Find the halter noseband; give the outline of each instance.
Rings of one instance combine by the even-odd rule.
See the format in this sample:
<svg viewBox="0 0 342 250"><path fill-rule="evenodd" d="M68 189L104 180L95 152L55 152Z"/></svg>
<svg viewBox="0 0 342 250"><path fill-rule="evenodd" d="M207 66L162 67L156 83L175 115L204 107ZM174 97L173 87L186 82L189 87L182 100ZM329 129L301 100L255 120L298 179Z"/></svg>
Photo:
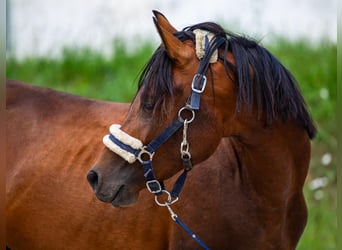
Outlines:
<svg viewBox="0 0 342 250"><path fill-rule="evenodd" d="M167 207L171 215L172 219L181 225L203 248L210 249L199 239L180 221L178 217L173 211L170 206L177 201L187 176L188 171L192 170L191 155L189 149L189 145L187 138L188 125L195 119L195 110L199 110L200 106L200 97L206 86L206 73L210 63L217 62L217 45L212 45L215 40L215 36L209 32L201 30L194 30L196 37L196 54L200 60L199 68L192 81L191 88L191 92L186 105L179 110L178 115L170 125L158 136L147 145L144 146L140 140L131 136L120 129L120 125L116 124L111 125L109 135L104 136L103 141L106 147L124 159L129 163L133 163L137 160L143 165L146 184L148 191L155 195L155 200L158 205ZM180 152L184 170L175 183L171 192L165 190L163 182L158 181L155 176L152 164L152 160L156 150L181 128L183 125L183 139L180 146ZM158 201L158 196L163 193L167 195L167 201L163 203ZM184 112L191 112L191 119L184 118Z"/></svg>

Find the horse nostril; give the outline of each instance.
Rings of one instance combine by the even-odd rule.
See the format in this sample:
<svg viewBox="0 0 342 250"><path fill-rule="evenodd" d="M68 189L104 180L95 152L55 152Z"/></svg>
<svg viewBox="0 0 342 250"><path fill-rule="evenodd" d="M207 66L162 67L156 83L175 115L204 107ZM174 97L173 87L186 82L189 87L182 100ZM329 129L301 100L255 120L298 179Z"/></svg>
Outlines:
<svg viewBox="0 0 342 250"><path fill-rule="evenodd" d="M87 175L87 179L89 183L93 189L95 192L98 184L98 175L94 170L90 170Z"/></svg>

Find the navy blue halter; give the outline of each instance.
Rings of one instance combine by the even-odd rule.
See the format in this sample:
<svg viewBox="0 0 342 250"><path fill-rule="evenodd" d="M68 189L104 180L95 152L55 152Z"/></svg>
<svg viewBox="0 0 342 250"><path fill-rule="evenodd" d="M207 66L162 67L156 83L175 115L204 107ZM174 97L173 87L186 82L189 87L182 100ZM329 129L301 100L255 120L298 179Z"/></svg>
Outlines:
<svg viewBox="0 0 342 250"><path fill-rule="evenodd" d="M134 154L142 164L144 169L144 175L147 187L150 192L157 195L162 194L164 190L164 186L163 182L159 182L156 177L152 165L152 158L156 150L163 144L184 125L184 119L179 115L163 132L142 149L135 149L119 140L114 135L110 134L109 137L111 141L124 150ZM185 108L191 111L200 109L200 97L206 86L206 72L209 66L209 61L210 55L201 59L198 71L194 77L191 85L192 89ZM183 162L184 170L177 180L171 192L171 196L174 198L178 198L187 176L187 172L192 169L191 159L187 158L182 158ZM209 47L209 42L208 37L205 37L205 51L206 53Z"/></svg>
<svg viewBox="0 0 342 250"><path fill-rule="evenodd" d="M154 171L152 167L152 159L153 155L157 149L169 139L183 124L179 119L175 119L162 133L146 146L142 149L135 149L119 140L114 135L110 134L109 137L113 143L114 143L124 150L134 154L137 158L142 164L144 169L144 175L146 182L147 187L150 192L157 195L161 194L164 189L163 183L158 181L155 176ZM172 192L174 198L177 198L181 189L183 185L179 185L181 184L177 181ZM189 171L190 169L184 170ZM184 180L180 182L184 182Z"/></svg>
<svg viewBox="0 0 342 250"><path fill-rule="evenodd" d="M195 117L195 110L199 110L200 106L200 101L201 95L206 86L206 73L210 64L209 59L218 46L216 43L210 42L207 36L205 36L204 56L200 61L199 67L196 75L194 76L191 87L192 89L186 105L179 111L178 116L164 131L147 145L140 149L135 149L121 141L112 134L109 135L110 140L122 149L133 154L140 161L143 166L144 173L147 189L152 193L156 195L155 199L158 205L167 207L171 214L172 219L180 225L190 236L196 240L199 245L206 249L209 249L196 235L191 232L189 228L185 225L171 209L170 205L177 201L180 193L183 187L188 173L192 168L191 158L188 151L188 157L181 157L183 164L183 172L176 181L170 193L165 190L163 182L158 181L155 175L152 165L152 159L155 151L183 126L185 126L188 121L182 118L181 114L184 109L192 112L193 116L191 122ZM168 200L164 203L160 203L156 197L164 193L169 195Z"/></svg>

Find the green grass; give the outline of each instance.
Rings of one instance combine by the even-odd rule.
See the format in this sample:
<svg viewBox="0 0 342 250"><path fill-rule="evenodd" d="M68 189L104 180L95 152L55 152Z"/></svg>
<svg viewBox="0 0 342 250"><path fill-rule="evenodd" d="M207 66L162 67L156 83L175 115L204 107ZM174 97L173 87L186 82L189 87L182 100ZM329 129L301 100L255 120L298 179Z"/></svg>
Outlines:
<svg viewBox="0 0 342 250"><path fill-rule="evenodd" d="M7 61L7 78L13 78L38 85L53 88L59 90L92 98L108 100L120 102L130 101L136 92L137 86L136 84L140 71L153 51L151 45L146 44L131 55L122 44L123 43L119 43L115 46L113 55L109 57L104 56L87 48L79 49L64 49L59 59L53 59L46 57L26 58L20 62L10 57Z"/></svg>
<svg viewBox="0 0 342 250"><path fill-rule="evenodd" d="M336 249L335 240L337 227L336 222L336 169L337 165L336 161L337 149L335 111L336 113L336 101L337 49L336 44L324 41L315 46L311 46L305 41L289 42L282 38L266 47L291 71L297 80L318 128L318 134L312 143L312 159L310 169L305 188L305 193L309 211L309 218L307 226L297 249L324 250ZM29 58L19 61L10 57L7 61L7 77L76 94L93 98L114 101L130 101L133 97L137 88L137 79L141 70L154 50L150 44L146 44L133 52L128 52L123 43L118 42L115 47L113 55L107 57L88 49L65 49L60 58L54 59L45 57ZM314 188L310 185L314 179L325 177L326 185ZM326 164L321 163L324 155L332 156L331 161Z"/></svg>
<svg viewBox="0 0 342 250"><path fill-rule="evenodd" d="M329 250L336 249L336 241L337 223L336 224L337 197L336 193L337 187L337 149L336 118L337 80L337 45L323 40L318 46L308 46L306 41L299 41L294 43L290 43L285 40L280 39L278 42L270 46L270 51L274 53L277 57L293 74L296 78L318 129L318 133L312 144L312 156L309 174L306 183L305 192L309 213L308 223L297 249L304 250L308 249L317 250ZM321 177L326 178L326 186L314 188L310 187L310 183L314 180ZM331 162L325 166L322 162L322 157L328 154L332 156Z"/></svg>
<svg viewBox="0 0 342 250"><path fill-rule="evenodd" d="M335 187L327 187L324 189L312 191L306 185L305 191L309 213L307 226L301 239L297 249L302 250L310 249L317 250L332 250L337 249L336 246L337 228L336 207L337 203L336 198ZM318 200L314 197L316 192L323 193L323 198Z"/></svg>

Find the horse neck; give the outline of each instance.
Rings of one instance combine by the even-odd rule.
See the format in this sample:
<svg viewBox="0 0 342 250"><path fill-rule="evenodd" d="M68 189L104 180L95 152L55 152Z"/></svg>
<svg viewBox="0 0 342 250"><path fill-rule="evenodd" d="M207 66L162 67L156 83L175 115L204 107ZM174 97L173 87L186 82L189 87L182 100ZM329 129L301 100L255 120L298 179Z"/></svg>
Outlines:
<svg viewBox="0 0 342 250"><path fill-rule="evenodd" d="M7 108L7 125L7 138L9 142L7 150L7 161L10 166L14 166L19 154L22 159L24 152L30 152L31 146L44 148L35 149L33 154L48 152L49 149L55 155L59 153L71 156L73 155L86 154L91 151L89 158L85 157L85 164L89 164L90 159L94 159L98 156L93 153L93 148L102 147L102 136L107 133L110 123L121 123L128 111L129 105L94 100L40 87L35 86L14 81L7 81L7 88L6 104ZM60 168L55 159L51 158L55 167ZM83 166L78 161L78 166ZM39 141L39 143L31 143L35 141ZM58 145L64 145L57 149ZM62 166L67 165L63 162Z"/></svg>
<svg viewBox="0 0 342 250"><path fill-rule="evenodd" d="M77 125L86 125L89 127L93 126L95 128L102 127L107 129L109 125L114 121L111 120L123 120L128 110L129 105L121 103L114 103L86 98L58 91L23 83L13 80L7 80L7 86L6 105L8 110L14 110L18 113L28 114L31 122L37 120L37 125L43 125L43 122L48 123L80 123Z"/></svg>
<svg viewBox="0 0 342 250"><path fill-rule="evenodd" d="M242 131L237 135L231 137L231 139L239 165L240 175L241 181L247 183L251 190L254 190L257 197L267 200L275 205L284 202L284 197L289 197L296 192L301 191L308 169L310 157L310 140L305 130L300 127L294 122L275 122L271 127L265 127L260 123L256 123L252 126L245 125Z"/></svg>

